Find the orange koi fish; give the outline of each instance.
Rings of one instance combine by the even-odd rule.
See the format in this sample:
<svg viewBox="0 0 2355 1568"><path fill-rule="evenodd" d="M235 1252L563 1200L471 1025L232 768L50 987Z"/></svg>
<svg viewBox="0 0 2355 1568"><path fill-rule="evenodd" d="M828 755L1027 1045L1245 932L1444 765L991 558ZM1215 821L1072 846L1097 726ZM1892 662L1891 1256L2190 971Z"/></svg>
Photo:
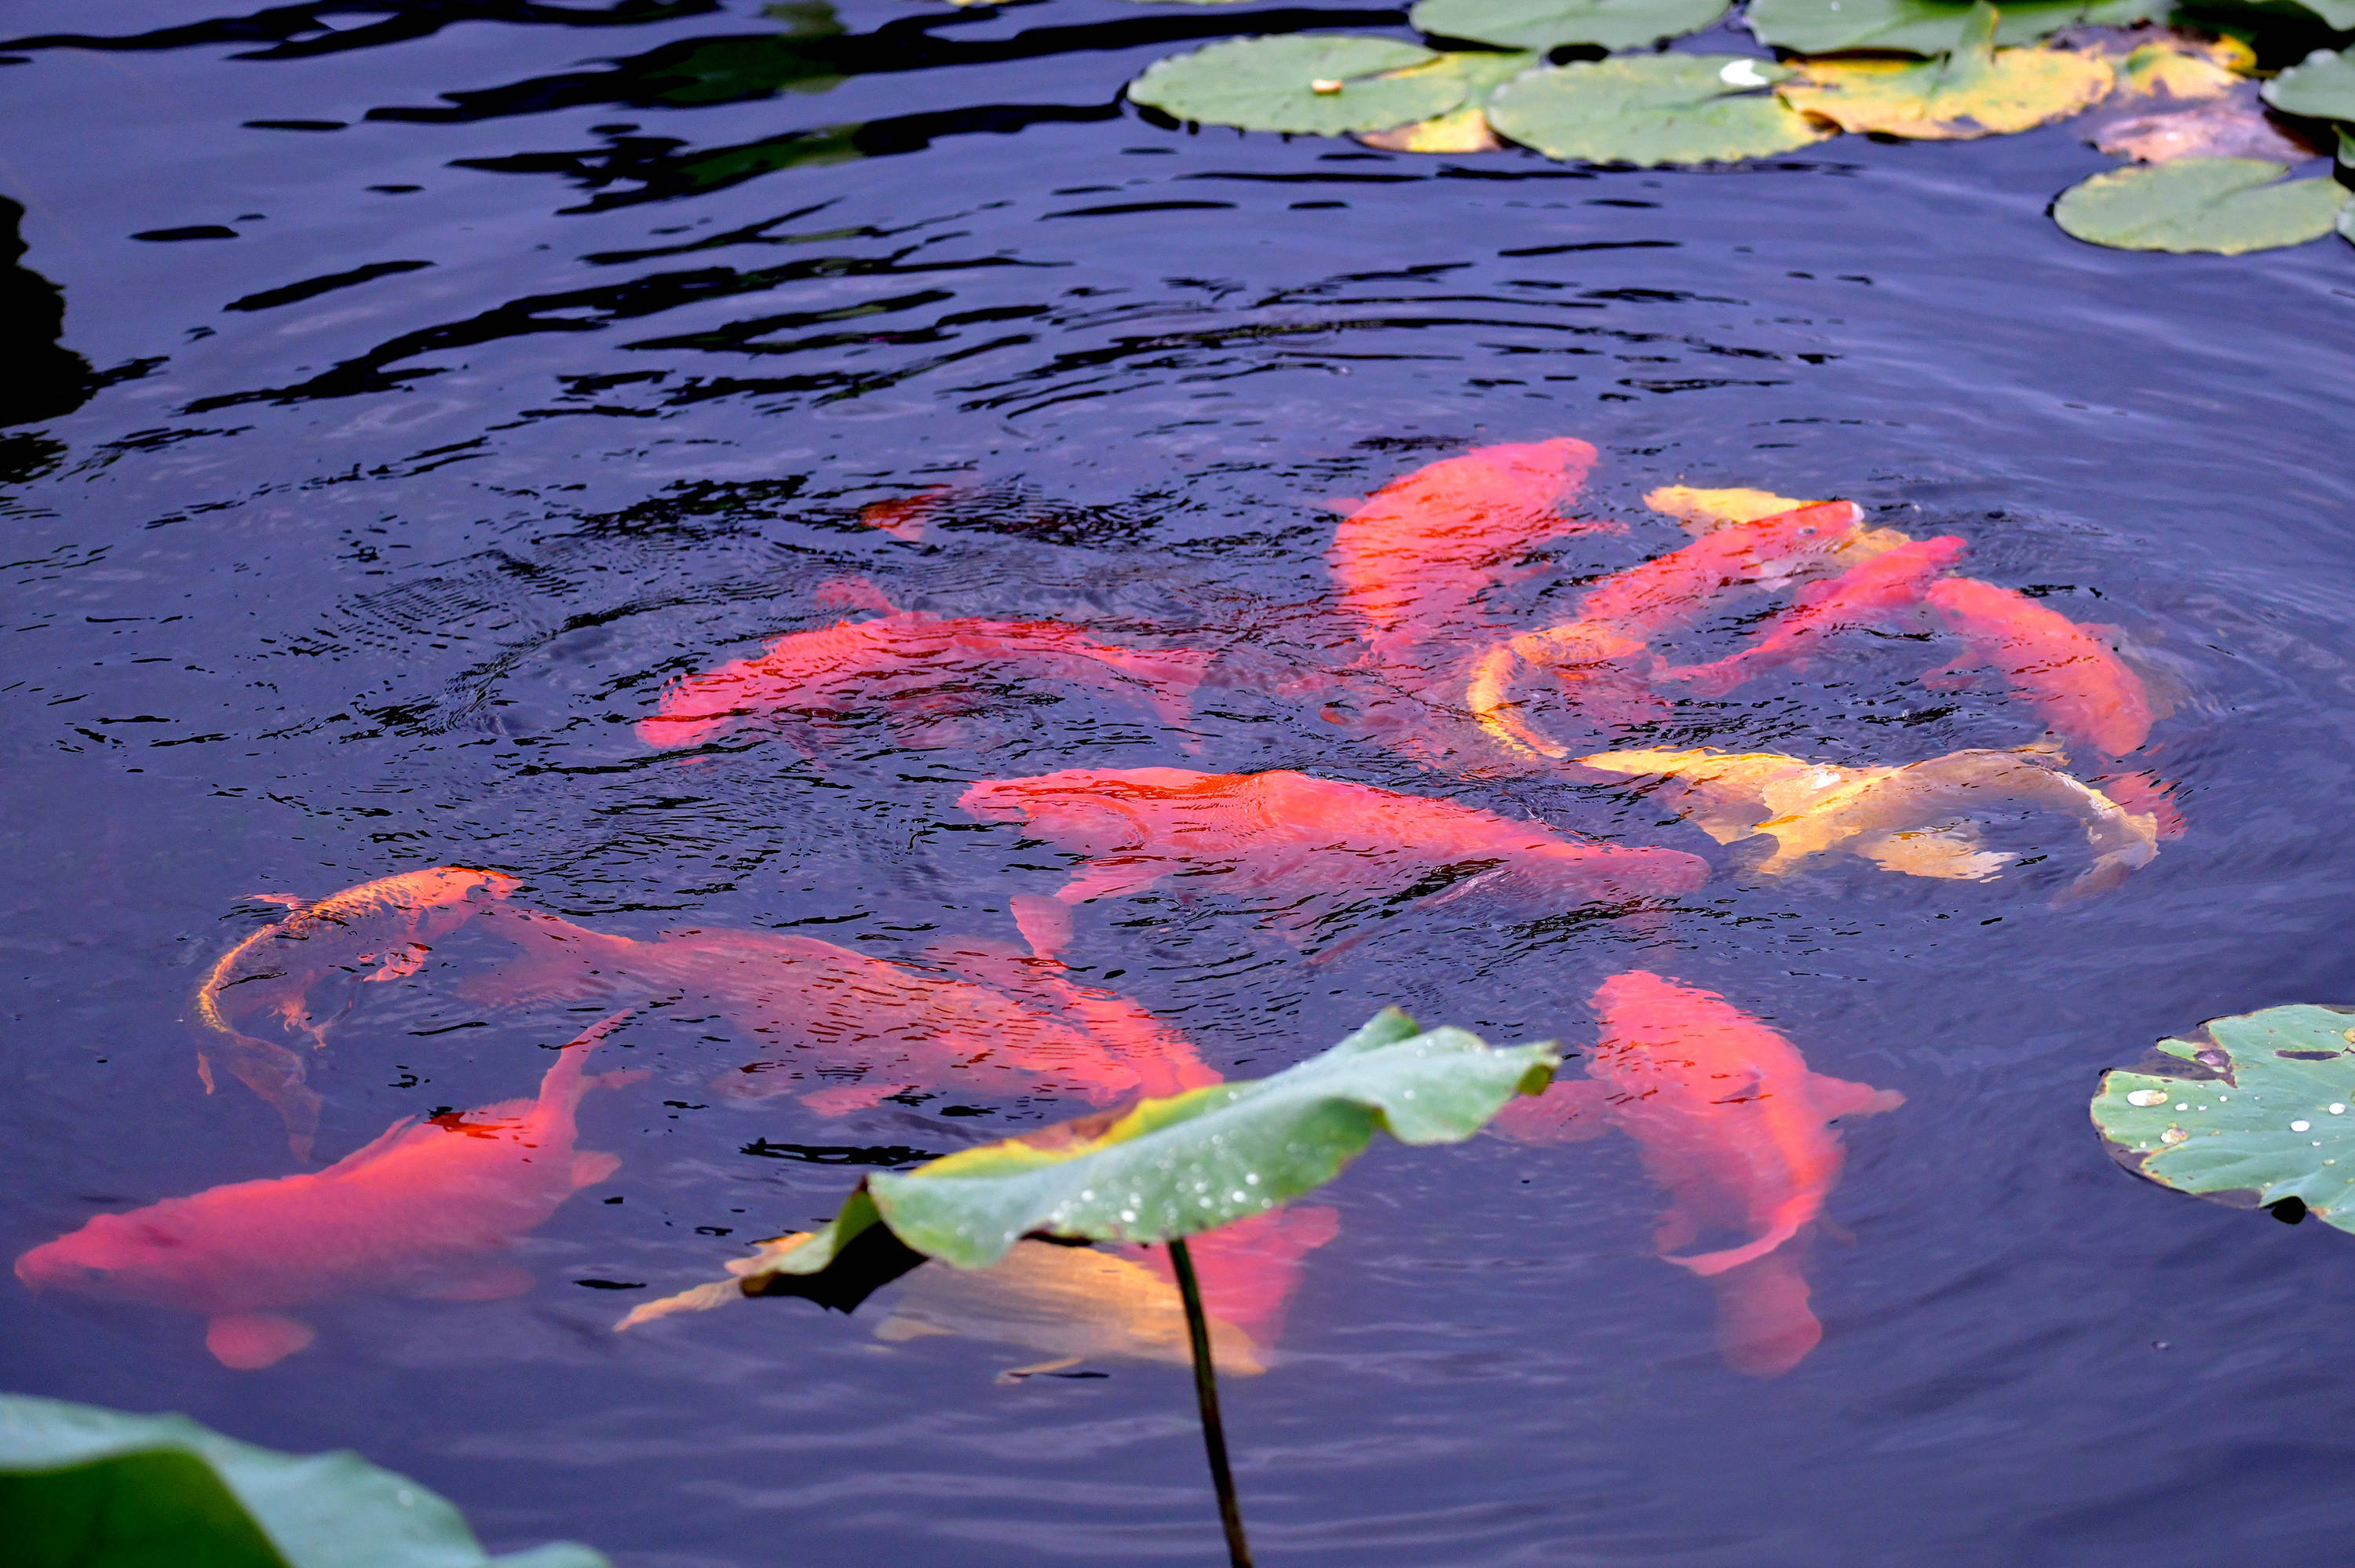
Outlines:
<svg viewBox="0 0 2355 1568"><path fill-rule="evenodd" d="M1604 525L1564 518L1557 508L1574 499L1598 456L1593 445L1573 439L1559 438L1540 442L1492 446L1428 465L1380 489L1338 524L1327 556L1343 610L1375 647L1444 643L1477 623L1477 600L1513 559L1545 540Z"/></svg>
<svg viewBox="0 0 2355 1568"><path fill-rule="evenodd" d="M1284 771L1222 776L1166 767L1129 769L1083 769L976 783L959 799L962 810L986 820L1024 822L1029 832L1089 858L1055 897L1065 906L1143 892L1173 876L1194 887L1266 896L1273 922L1297 943L1335 899L1400 892L1454 870L1453 884L1424 901L1448 902L1480 889L1521 906L1546 910L1692 890L1707 878L1706 862L1677 850L1614 846L1456 803ZM1035 945L1048 924L1033 910L1017 909ZM1052 958L1055 937L1050 932L1040 956Z"/></svg>
<svg viewBox="0 0 2355 1568"><path fill-rule="evenodd" d="M1581 598L1579 619L1646 641L1689 624L1709 610L1728 589L1742 586L1775 587L1821 571L1837 560L1885 551L1904 539L1889 530L1861 531L1862 510L1849 501L1830 501L1745 523L1732 524L1701 535L1689 545L1600 580Z"/></svg>
<svg viewBox="0 0 2355 1568"><path fill-rule="evenodd" d="M1655 1239L1664 1259L1710 1279L1720 1293L1722 1346L1735 1369L1764 1378L1781 1374L1801 1361L1822 1337L1792 1245L1837 1183L1844 1155L1831 1122L1839 1117L1888 1111L1904 1103L1902 1094L1817 1074L1784 1037L1716 995L1641 969L1608 979L1594 995L1603 1031L1584 1079L1558 1080L1544 1096L1509 1106L1495 1123L1508 1135L1533 1142L1576 1141L1617 1127L1637 1141L1647 1172L1671 1199ZM1692 1255L1681 1251L1713 1235L1730 1237L1733 1244Z"/></svg>
<svg viewBox="0 0 2355 1568"><path fill-rule="evenodd" d="M600 933L553 916L540 916L513 930L524 956L467 988L486 1001L602 998L619 1002L693 1000L759 1040L769 1054L722 1078L721 1092L747 1100L790 1093L821 1115L844 1115L910 1090L960 1091L1000 1098L1064 1091L1099 1106L1135 1095L1172 1095L1218 1080L1184 1039L1124 1000L1040 975L1022 995L975 979L903 967L813 938L758 931L681 931L645 941Z"/></svg>
<svg viewBox="0 0 2355 1568"><path fill-rule="evenodd" d="M511 895L521 883L505 873L444 865L364 883L314 903L272 895L291 907L287 916L250 935L216 962L198 991L195 1006L200 1022L227 1039L217 1045L232 1073L281 1112L297 1157L307 1158L316 1128L320 1098L305 1083L304 1063L299 1054L248 1032L264 1019L282 1031L309 1037L314 1049L325 1048L326 1025L352 1007L358 983L395 980L417 972L434 941ZM199 1048L198 1071L208 1095L215 1087L209 1052ZM341 1004L329 1013L317 998L322 990L345 991Z"/></svg>
<svg viewBox="0 0 2355 1568"><path fill-rule="evenodd" d="M901 612L782 636L757 658L733 661L677 683L664 694L656 713L638 722L636 734L649 746L674 747L695 744L747 717L798 719L806 735L815 715L847 715L863 702L886 705L903 737L920 733L930 716L986 699L964 694L975 683L1040 674L1141 702L1169 726L1183 726L1209 655L1195 650L1133 650L1103 642L1079 628L1057 622L943 619L916 612Z"/></svg>
<svg viewBox="0 0 2355 1568"><path fill-rule="evenodd" d="M1956 673L1979 666L1993 666L2054 732L2116 758L2139 748L2147 737L2153 716L2143 682L2108 646L2083 627L2022 594L1973 579L1957 577L1938 582L1929 591L1926 601L1944 626L1965 641L1966 652L1922 680L1934 688L1953 683Z"/></svg>
<svg viewBox="0 0 2355 1568"><path fill-rule="evenodd" d="M1919 608L1932 585L1960 559L1967 547L1958 536L1943 536L1904 544L1850 568L1838 577L1801 587L1794 605L1746 641L1737 652L1709 663L1664 669L1659 677L1680 681L1706 697L1722 695L1765 670L1788 664L1802 669L1828 640L1849 632L1889 625Z"/></svg>
<svg viewBox="0 0 2355 1568"><path fill-rule="evenodd" d="M576 1190L606 1180L622 1163L615 1155L576 1151L575 1110L588 1089L643 1076L636 1072L586 1076L581 1065L596 1043L622 1021L620 1015L595 1025L566 1046L543 1078L538 1099L511 1101L419 1122L404 1118L372 1142L322 1171L226 1185L121 1214L106 1214L17 1258L15 1272L27 1286L199 1312L208 1319L205 1343L221 1362L242 1371L266 1367L308 1345L315 1331L286 1309L350 1295L390 1292L454 1300L495 1299L529 1288L530 1277L502 1257L507 1245L542 1224Z"/></svg>

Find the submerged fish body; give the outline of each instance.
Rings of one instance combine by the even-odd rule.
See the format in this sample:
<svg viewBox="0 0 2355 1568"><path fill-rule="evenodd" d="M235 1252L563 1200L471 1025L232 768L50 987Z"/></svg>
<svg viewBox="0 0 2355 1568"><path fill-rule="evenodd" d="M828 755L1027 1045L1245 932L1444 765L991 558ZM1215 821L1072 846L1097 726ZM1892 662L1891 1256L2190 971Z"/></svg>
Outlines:
<svg viewBox="0 0 2355 1568"><path fill-rule="evenodd" d="M1765 670L1788 665L1802 668L1830 639L1859 630L1902 624L1917 611L1934 583L1959 561L1966 550L1964 540L1951 535L1908 542L1853 567L1838 577L1802 586L1792 607L1768 623L1734 652L1708 663L1661 670L1660 678L1680 681L1702 696L1722 695Z"/></svg>
<svg viewBox="0 0 2355 1568"><path fill-rule="evenodd" d="M1026 995L962 975L911 969L813 938L761 931L681 931L641 942L545 916L516 931L523 955L469 988L478 999L494 1001L596 998L618 1004L680 998L706 1006L761 1043L764 1055L721 1080L721 1092L744 1100L790 1094L823 1115L842 1115L910 1090L969 1092L1000 1098L1068 1091L1099 1106L1140 1094L1173 1094L1216 1080L1183 1039L1121 999L1042 975Z"/></svg>
<svg viewBox="0 0 2355 1568"><path fill-rule="evenodd" d="M1781 586L1903 542L1887 531L1861 532L1862 510L1848 501L1831 501L1759 519L1721 526L1671 552L1605 577L1590 588L1579 601L1579 620L1646 641L1692 623L1735 588Z"/></svg>
<svg viewBox="0 0 2355 1568"><path fill-rule="evenodd" d="M986 820L1023 822L1028 832L1088 858L1055 897L1065 905L1141 893L1173 878L1188 888L1260 898L1296 940L1303 937L1327 899L1403 892L1453 868L1475 868L1430 896L1440 902L1478 892L1521 907L1548 910L1692 890L1707 878L1706 862L1678 851L1604 843L1454 802L1284 771L1225 775L1150 767L1134 769L1075 769L1039 777L981 781L960 797L963 810Z"/></svg>
<svg viewBox="0 0 2355 1568"><path fill-rule="evenodd" d="M1575 439L1561 438L1538 442L1491 446L1431 464L1379 489L1338 524L1327 556L1342 610L1377 652L1452 641L1478 621L1478 599L1518 557L1545 540L1598 526L1565 517L1558 508L1575 499L1597 457L1594 447Z"/></svg>
<svg viewBox="0 0 2355 1568"><path fill-rule="evenodd" d="M576 1151L575 1109L589 1088L637 1075L585 1075L581 1064L618 1018L605 1020L566 1046L544 1077L538 1097L421 1122L403 1118L367 1146L323 1171L222 1186L124 1213L104 1215L17 1258L15 1273L30 1287L194 1311L208 1319L207 1344L224 1364L248 1370L267 1366L309 1343L314 1331L287 1309L349 1295L393 1292L455 1299L489 1299L529 1287L529 1278L502 1258L508 1245L542 1224L577 1189L605 1180L621 1163L615 1155Z"/></svg>
<svg viewBox="0 0 2355 1568"><path fill-rule="evenodd" d="M1655 1240L1663 1257L1712 1281L1720 1294L1721 1335L1729 1361L1753 1375L1776 1376L1801 1360L1822 1336L1793 1246L1838 1181L1844 1153L1830 1123L1840 1117L1885 1111L1902 1104L1902 1095L1815 1073L1787 1039L1717 995L1645 970L1613 976L1594 994L1602 1036L1587 1064L1587 1078L1558 1081L1543 1097L1509 1106L1495 1124L1508 1135L1540 1143L1592 1138L1615 1127L1636 1141L1647 1172L1670 1198ZM1732 1238L1732 1245L1696 1253L1686 1250L1713 1236Z"/></svg>
<svg viewBox="0 0 2355 1568"><path fill-rule="evenodd" d="M1993 667L2056 734L2117 758L2139 748L2147 738L2153 716L2144 683L2110 647L2086 629L2021 593L1969 578L1955 577L1937 582L1927 594L1927 603L1943 626L1963 641L1966 652L1947 665L1923 677L1934 687L1973 667Z"/></svg>
<svg viewBox="0 0 2355 1568"><path fill-rule="evenodd" d="M960 683L1008 677L1049 677L1139 702L1169 726L1183 726L1209 656L1195 650L1134 650L1103 642L1080 628L1058 622L947 619L901 612L785 635L754 658L733 661L677 683L665 693L657 711L636 725L638 736L652 747L676 747L697 744L742 720L847 714L867 705L882 705L906 737L912 738L940 708L971 701L956 695Z"/></svg>
<svg viewBox="0 0 2355 1568"><path fill-rule="evenodd" d="M282 1113L296 1154L307 1157L317 1122L319 1097L305 1085L304 1059L295 1052L250 1032L259 1026L308 1037L314 1048L325 1047L327 1024L350 1006L356 991L329 1012L320 999L323 990L404 979L420 969L432 943L513 894L520 880L499 872L443 865L368 882L310 904L293 900L289 915L247 937L215 963L198 990L195 1006L200 1022L221 1037L198 1050L198 1069L208 1094L214 1086L210 1057L218 1053L234 1074Z"/></svg>
<svg viewBox="0 0 2355 1568"><path fill-rule="evenodd" d="M1996 875L2012 857L1978 848L1974 816L1997 807L2038 809L2071 819L2084 830L2094 862L2072 885L2075 894L2106 888L2157 854L2157 824L2151 814L2130 812L2100 791L2059 770L2051 753L2032 747L2017 750L1967 750L1902 766L1847 768L1774 753L1728 754L1710 750L1610 752L1578 759L1587 768L1629 776L1657 775L1672 782L1671 805L1721 843L1763 835L1774 839L1776 849L1755 867L1763 874L1782 875L1814 855L1845 850L1906 874L1980 881Z"/></svg>

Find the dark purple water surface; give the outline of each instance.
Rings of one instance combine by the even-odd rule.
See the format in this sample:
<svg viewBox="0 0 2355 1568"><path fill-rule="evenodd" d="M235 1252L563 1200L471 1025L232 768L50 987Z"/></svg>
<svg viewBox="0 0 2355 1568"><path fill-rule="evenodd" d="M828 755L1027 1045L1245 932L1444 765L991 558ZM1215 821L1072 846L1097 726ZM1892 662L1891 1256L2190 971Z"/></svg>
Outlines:
<svg viewBox="0 0 2355 1568"><path fill-rule="evenodd" d="M446 862L513 871L528 903L641 937L685 924L789 928L896 959L945 932L1012 937L1006 895L1056 886L1060 859L954 810L965 779L1088 764L1295 768L1456 797L1591 832L1726 855L1613 792L1529 778L1454 783L1268 696L1207 703L1200 759L1132 714L1071 694L921 754L875 739L823 770L762 743L683 770L632 736L664 679L821 620L809 590L850 572L922 609L1252 639L1326 590L1327 498L1475 444L1577 434L1603 449L1592 503L1631 533L1561 543L1515 603L1538 624L1588 575L1680 541L1637 498L1676 480L1858 498L1884 523L1969 537L1978 574L2123 630L2173 689L2151 766L2182 783L2191 832L2113 895L2058 908L2036 871L1981 885L1899 879L1850 860L1755 887L1721 874L1652 932L1582 920L1489 925L1469 901L1401 917L1320 966L1220 907L1155 898L1082 915L1073 961L1181 1025L1221 1069L1267 1071L1394 1002L1499 1039L1590 1037L1593 983L1639 963L1721 991L1790 1034L1818 1069L1905 1091L1904 1110L1861 1123L1810 1268L1827 1340L1779 1382L1729 1372L1700 1283L1651 1255L1657 1194L1623 1143L1378 1151L1331 1190L1341 1234L1311 1256L1276 1369L1226 1390L1246 1507L1263 1561L1345 1564L2321 1564L2347 1560L2355 1396L2340 1354L2355 1242L2185 1200L2122 1175L2085 1124L2095 1074L2208 1017L2290 1001L2355 1001L2349 779L2355 776L2355 482L2347 455L2355 269L2340 241L2235 260L2123 255L2071 242L2043 215L2052 194L2105 162L2062 129L1960 146L1835 142L1769 165L1711 173L1584 173L1516 153L1420 160L1324 141L1160 130L1115 102L1122 80L1185 40L1298 17L1071 0L961 16L888 0L797 10L802 46L747 1L599 8L389 0L218 18L162 0L91 9L14 1L10 33L103 27L5 50L0 188L24 205L25 265L65 290L64 348L19 378L6 463L1 1135L14 1175L0 1245L9 1256L106 1210L294 1169L267 1107L197 1083L190 998L207 964L293 895ZM507 1302L351 1301L319 1309L315 1346L259 1374L217 1365L193 1317L0 1290L0 1387L197 1418L287 1449L353 1446L457 1499L500 1548L566 1534L637 1566L1215 1561L1218 1543L1183 1372L1122 1361L1101 1379L991 1383L1028 1351L963 1338L879 1345L871 1319L763 1302L616 1338L624 1306L711 1275L741 1243L830 1213L851 1172L742 1152L756 1142L951 1149L1079 1105L885 1106L838 1121L707 1092L742 1044L670 1022L634 1035L655 1080L589 1099L581 1141L626 1161L524 1245L538 1287ZM314 1066L330 1157L406 1115L526 1093L566 1014L482 1013L453 990L480 955L455 940L410 985L374 987ZM1658 737L1881 762L2029 739L2036 726L1995 700L1923 694L1901 647L1678 719ZM915 546L858 525L858 505L950 479L979 496Z"/></svg>

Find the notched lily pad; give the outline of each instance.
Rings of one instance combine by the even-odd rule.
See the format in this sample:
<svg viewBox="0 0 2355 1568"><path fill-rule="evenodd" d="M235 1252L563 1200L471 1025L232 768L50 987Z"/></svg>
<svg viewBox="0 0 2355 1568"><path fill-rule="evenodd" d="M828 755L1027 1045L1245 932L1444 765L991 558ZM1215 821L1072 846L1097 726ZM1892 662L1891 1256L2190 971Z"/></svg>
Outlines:
<svg viewBox="0 0 2355 1568"><path fill-rule="evenodd" d="M1529 71L1501 87L1489 100L1488 118L1501 133L1555 159L1647 166L1736 162L1796 150L1829 134L1764 90L1790 74L1780 65L1746 57L1665 54L1621 58Z"/></svg>
<svg viewBox="0 0 2355 1568"><path fill-rule="evenodd" d="M1962 37L1951 56L1919 63L1887 59L1809 59L1801 74L1784 83L1778 92L1793 108L1850 132L1881 133L1913 139L1962 139L2020 132L2081 111L2108 94L2115 79L2111 66L2096 55L2050 48L1995 48L1998 11L1983 0L1973 8Z"/></svg>
<svg viewBox="0 0 2355 1568"><path fill-rule="evenodd" d="M1543 50L1567 45L1590 45L1612 50L1638 48L1707 27L1728 9L1724 0L1421 0L1409 14L1412 26L1430 36L1489 43L1518 49Z"/></svg>
<svg viewBox="0 0 2355 1568"><path fill-rule="evenodd" d="M2355 59L2347 52L2315 50L2299 65L2289 68L2265 85L2262 94L2268 102L2286 113L2318 119L2355 122Z"/></svg>
<svg viewBox="0 0 2355 1568"><path fill-rule="evenodd" d="M1746 23L1762 42L1806 55L1878 49L1933 57L1959 48L1968 27L1972 5L1953 0L1751 0ZM2032 0L2002 6L1995 41L2002 45L2027 44L2082 22L2124 26L2168 14L2175 0Z"/></svg>
<svg viewBox="0 0 2355 1568"><path fill-rule="evenodd" d="M2111 248L2232 255L2302 244L2325 236L2340 221L2348 192L2328 177L2282 181L2287 165L2260 159L2192 157L2094 175L2063 192L2052 209L2055 219L2072 237Z"/></svg>
<svg viewBox="0 0 2355 1568"><path fill-rule="evenodd" d="M1384 130L1443 115L1463 104L1471 88L1466 76L1450 61L1429 48L1388 38L1331 35L1284 35L1231 39L1156 62L1127 86L1130 101L1185 120L1251 130L1331 135Z"/></svg>
<svg viewBox="0 0 2355 1568"><path fill-rule="evenodd" d="M2160 1041L2158 1063L2150 1071L2112 1070L2090 1105L2093 1122L2115 1155L2136 1172L2178 1191L2231 1202L2254 1202L2286 1219L2310 1214L2343 1230L2355 1231L2355 1012L2302 1003L2215 1020L2204 1025L2203 1038Z"/></svg>
<svg viewBox="0 0 2355 1568"><path fill-rule="evenodd" d="M1503 145L1487 119L1484 104L1498 86L1539 64L1542 57L1531 51L1455 51L1442 57L1448 67L1460 73L1466 82L1468 101L1461 108L1426 121L1359 135L1361 143L1386 150L1426 154L1465 154L1497 150Z"/></svg>

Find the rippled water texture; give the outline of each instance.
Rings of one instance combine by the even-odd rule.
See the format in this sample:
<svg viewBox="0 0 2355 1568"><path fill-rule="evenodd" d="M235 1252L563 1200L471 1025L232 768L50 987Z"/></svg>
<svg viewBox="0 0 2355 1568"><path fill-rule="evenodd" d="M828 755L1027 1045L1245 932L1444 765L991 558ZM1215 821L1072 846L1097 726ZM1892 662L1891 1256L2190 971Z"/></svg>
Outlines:
<svg viewBox="0 0 2355 1568"><path fill-rule="evenodd" d="M1844 1124L1847 1168L1804 1255L1823 1343L1779 1379L1727 1365L1708 1284L1656 1255L1662 1198L1627 1139L1378 1150L1323 1195L1270 1370L1226 1388L1243 1503L1263 1561L1328 1563L2331 1563L2346 1557L2350 1390L2338 1346L2355 1242L2186 1200L2123 1175L2085 1125L2095 1074L2208 1017L2293 1001L2354 1002L2347 782L2355 765L2347 409L2355 268L2339 241L2232 260L2102 252L2063 238L2044 206L2103 160L2064 129L1952 146L1838 140L1773 164L1710 173L1583 173L1510 152L1445 160L1147 124L1115 98L1126 77L1187 40L1297 25L1303 14L1063 0L964 16L893 0L555 5L378 0L223 16L148 0L99 8L8 7L7 28L106 27L6 48L0 189L24 207L12 319L64 307L62 347L26 351L6 391L5 846L7 1255L116 1210L298 1170L279 1112L231 1079L204 1093L195 995L215 960L300 897L447 863L518 878L501 906L642 942L688 928L813 938L904 968L943 941L1009 943L1076 857L956 805L975 780L1087 768L1297 769L1708 858L1710 880L1632 913L1372 896L1303 928L1231 892L1169 885L1074 909L1067 979L1141 1003L1221 1073L1273 1071L1393 1002L1491 1038L1593 1042L1596 984L1639 967L1722 993L1839 1080L1902 1091L1902 1108ZM625 1022L591 1066L652 1072L579 1097L578 1149L621 1165L517 1234L522 1294L439 1301L363 1290L304 1309L316 1340L262 1372L221 1365L189 1311L0 1288L0 1383L128 1409L170 1408L281 1448L357 1447L459 1500L498 1547L568 1535L635 1565L1213 1561L1219 1542L1181 1368L1117 1356L1001 1387L1040 1350L980 1335L875 1338L877 1317L768 1300L611 1333L627 1307L712 1276L746 1242L823 1218L858 1172L1088 1109L1088 1091L1022 1079L816 1102L765 1091L756 1021L681 1002ZM1902 877L1847 856L1765 879L1649 796L1538 768L1463 776L1281 687L1331 650L1333 505L1469 448L1560 437L1600 449L1580 512L1625 527L1547 541L1487 609L1516 630L1565 620L1588 580L1687 541L1640 497L1669 482L1855 498L1872 524L1967 540L1970 573L2118 632L2168 707L2138 764L2177 783L2188 832L2110 892L2061 901L2083 848L1981 883ZM638 737L665 688L872 597L906 612L1074 623L1110 645L1219 650L1259 674L1203 686L1189 733L1114 689L971 673L898 728L878 709L829 718L822 747L756 725L670 751ZM496 990L496 924L474 921L386 984L346 977L327 1051L303 1050L327 1160L392 1124L525 1097L612 997ZM1808 670L1679 706L1621 745L1782 750L1849 767L2028 743L2041 726L1998 692L1926 692L1918 641L1865 638ZM1696 631L1682 658L1729 649L1738 617Z"/></svg>

